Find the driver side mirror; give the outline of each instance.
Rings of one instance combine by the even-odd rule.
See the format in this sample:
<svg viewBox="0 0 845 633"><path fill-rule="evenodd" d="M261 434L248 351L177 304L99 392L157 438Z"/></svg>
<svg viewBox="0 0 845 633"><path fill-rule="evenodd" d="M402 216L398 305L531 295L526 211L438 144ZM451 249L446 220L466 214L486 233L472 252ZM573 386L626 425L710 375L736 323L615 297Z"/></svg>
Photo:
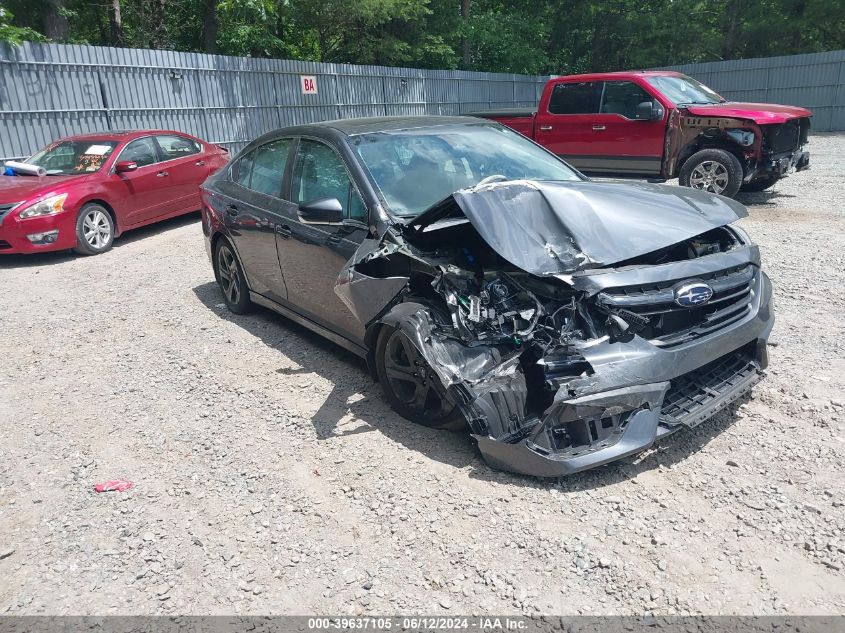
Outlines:
<svg viewBox="0 0 845 633"><path fill-rule="evenodd" d="M312 224L340 224L343 219L343 208L341 202L335 198L323 198L300 204L298 210L299 217L303 223Z"/></svg>
<svg viewBox="0 0 845 633"><path fill-rule="evenodd" d="M653 121L662 119L664 114L664 108L658 101L646 101L638 104L636 110L636 119L639 120Z"/></svg>
<svg viewBox="0 0 845 633"><path fill-rule="evenodd" d="M138 169L138 164L134 161L119 161L114 168L117 173L125 173L134 171Z"/></svg>

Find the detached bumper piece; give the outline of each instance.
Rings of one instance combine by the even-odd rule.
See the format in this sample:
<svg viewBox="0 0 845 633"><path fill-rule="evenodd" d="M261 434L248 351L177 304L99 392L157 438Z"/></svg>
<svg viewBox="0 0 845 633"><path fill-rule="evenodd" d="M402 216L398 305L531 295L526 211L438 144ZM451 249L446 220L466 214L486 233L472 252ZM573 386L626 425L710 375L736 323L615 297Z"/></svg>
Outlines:
<svg viewBox="0 0 845 633"><path fill-rule="evenodd" d="M747 393L762 377L760 364L741 351L724 357L699 369L679 377L671 382L671 386L664 399L661 411L659 436L666 435L683 426L693 428L709 418Z"/></svg>
<svg viewBox="0 0 845 633"><path fill-rule="evenodd" d="M558 477L593 468L645 450L658 438L668 435L684 427L693 428L748 393L761 378L765 360L765 341L753 342L704 366L666 382L628 387L568 400L556 400L543 419L533 426L527 436L501 441L485 436L475 435L481 453L491 466L514 472L541 477Z"/></svg>

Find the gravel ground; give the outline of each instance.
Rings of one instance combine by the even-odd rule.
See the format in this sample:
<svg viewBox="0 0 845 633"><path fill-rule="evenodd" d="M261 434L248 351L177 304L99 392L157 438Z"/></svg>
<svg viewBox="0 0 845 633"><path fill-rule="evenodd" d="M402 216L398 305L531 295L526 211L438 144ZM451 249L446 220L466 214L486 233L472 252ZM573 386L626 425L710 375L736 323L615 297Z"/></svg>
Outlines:
<svg viewBox="0 0 845 633"><path fill-rule="evenodd" d="M267 310L248 317L231 316L222 305L194 215L128 234L107 255L84 259L61 254L0 258L0 446L0 613L18 614L497 613L693 613L720 614L845 613L845 414L843 344L845 304L845 220L843 214L845 135L816 135L811 138L813 169L785 180L774 192L747 197L751 216L741 223L759 243L776 289L777 323L772 337L771 370L749 401L693 430L667 439L644 455L559 481L542 481L493 471L482 462L468 437L416 427L391 412L357 358ZM137 487L126 493L94 494L93 482L129 478Z"/></svg>

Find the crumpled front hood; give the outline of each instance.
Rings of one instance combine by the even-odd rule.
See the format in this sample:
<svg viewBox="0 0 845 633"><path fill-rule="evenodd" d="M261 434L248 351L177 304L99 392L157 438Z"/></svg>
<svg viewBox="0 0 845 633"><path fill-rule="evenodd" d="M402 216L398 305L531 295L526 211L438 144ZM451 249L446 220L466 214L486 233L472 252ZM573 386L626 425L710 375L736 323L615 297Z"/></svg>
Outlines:
<svg viewBox="0 0 845 633"><path fill-rule="evenodd" d="M670 246L746 216L748 212L743 205L731 199L688 188L647 183L510 181L481 186L456 192L452 196L462 212L485 241L503 258L523 270L536 275L569 274L583 269L611 265ZM417 218L414 224L423 229L427 224L425 216L430 213L432 222L444 215L436 211L443 206L438 205Z"/></svg>
<svg viewBox="0 0 845 633"><path fill-rule="evenodd" d="M69 181L87 177L85 175L58 175L54 176L0 176L0 203L21 202L48 193Z"/></svg>
<svg viewBox="0 0 845 633"><path fill-rule="evenodd" d="M724 102L724 103L701 105L695 105L683 106L693 116L738 118L751 120L760 125L783 123L792 119L812 116L811 111L801 107L764 103Z"/></svg>

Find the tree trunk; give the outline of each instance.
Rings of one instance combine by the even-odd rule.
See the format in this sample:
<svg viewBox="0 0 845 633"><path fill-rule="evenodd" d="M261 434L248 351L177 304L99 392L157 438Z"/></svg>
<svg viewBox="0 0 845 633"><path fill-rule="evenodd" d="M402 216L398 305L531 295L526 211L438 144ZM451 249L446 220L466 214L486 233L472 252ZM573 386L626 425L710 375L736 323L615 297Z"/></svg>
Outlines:
<svg viewBox="0 0 845 633"><path fill-rule="evenodd" d="M109 41L112 46L121 47L125 44L121 11L121 0L111 0L109 13L110 36Z"/></svg>
<svg viewBox="0 0 845 633"><path fill-rule="evenodd" d="M218 0L206 0L203 18L202 32L203 50L207 53L218 53L217 38L219 24L217 10Z"/></svg>
<svg viewBox="0 0 845 633"><path fill-rule="evenodd" d="M62 13L65 4L65 0L45 0L45 8L43 18L44 33L49 40L60 41L67 40L69 33L69 26L67 20Z"/></svg>
<svg viewBox="0 0 845 633"><path fill-rule="evenodd" d="M150 39L150 47L158 49L163 48L166 42L165 23L165 10L166 0L150 0L151 10Z"/></svg>
<svg viewBox="0 0 845 633"><path fill-rule="evenodd" d="M461 13L464 30L461 40L462 57L462 61L464 69L469 69L471 62L471 48L469 39L466 32L469 27L469 21L471 9L471 0L461 0Z"/></svg>
<svg viewBox="0 0 845 633"><path fill-rule="evenodd" d="M739 20L742 10L742 0L730 0L727 7L726 17L727 23L725 26L725 37L722 52L722 58L726 60L733 59L736 55L736 51L739 38Z"/></svg>

